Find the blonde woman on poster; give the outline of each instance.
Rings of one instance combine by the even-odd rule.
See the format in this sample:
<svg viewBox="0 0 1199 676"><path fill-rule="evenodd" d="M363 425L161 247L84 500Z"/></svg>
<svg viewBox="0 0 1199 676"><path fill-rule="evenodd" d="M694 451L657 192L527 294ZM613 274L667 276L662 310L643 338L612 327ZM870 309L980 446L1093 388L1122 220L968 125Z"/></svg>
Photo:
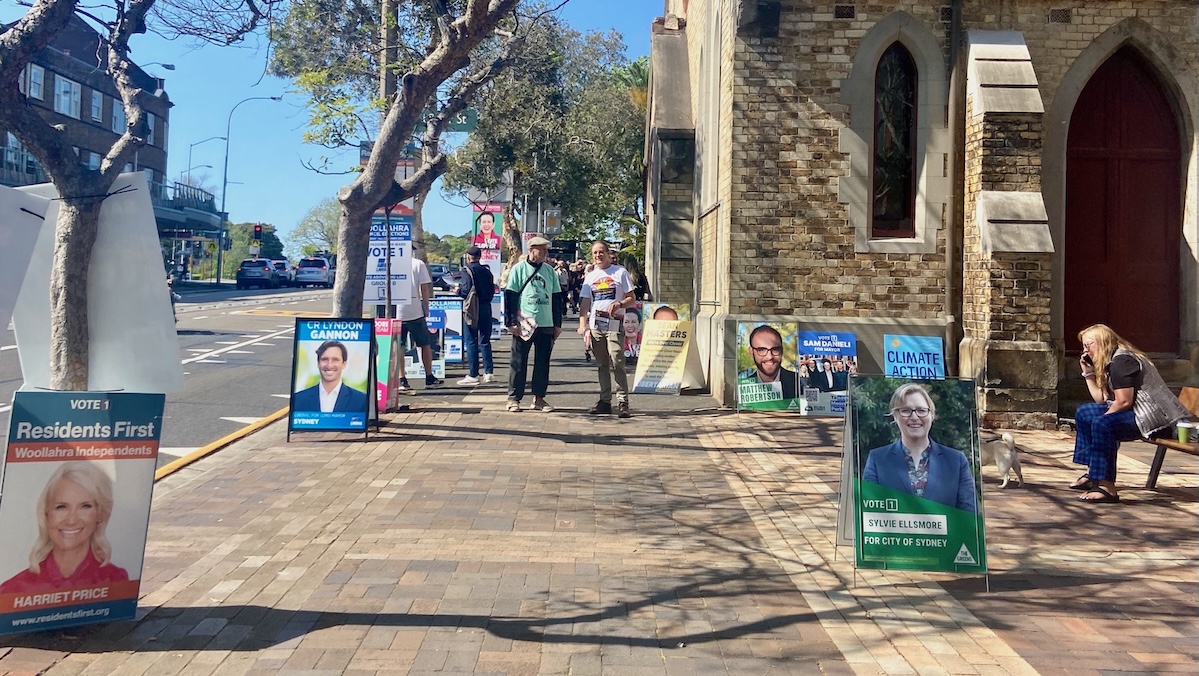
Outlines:
<svg viewBox="0 0 1199 676"><path fill-rule="evenodd" d="M869 453L863 474L865 481L916 496L965 511L977 513L975 484L969 461L963 451L933 441L929 434L936 416L936 405L926 389L917 383L907 383L897 388L891 396L889 407L893 422L901 437L889 445L873 449Z"/></svg>
<svg viewBox="0 0 1199 676"><path fill-rule="evenodd" d="M114 507L113 480L94 463L83 461L65 462L51 475L36 504L38 536L29 555L29 567L0 585L0 594L44 592L127 581L129 577L125 569L111 563L112 547L105 532Z"/></svg>

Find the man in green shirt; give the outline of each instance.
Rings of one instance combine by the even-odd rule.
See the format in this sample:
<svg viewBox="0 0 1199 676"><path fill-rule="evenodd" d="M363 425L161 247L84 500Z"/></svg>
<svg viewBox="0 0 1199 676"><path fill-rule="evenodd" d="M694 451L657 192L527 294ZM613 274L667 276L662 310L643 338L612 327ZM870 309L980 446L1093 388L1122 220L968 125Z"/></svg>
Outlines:
<svg viewBox="0 0 1199 676"><path fill-rule="evenodd" d="M554 270L547 264L549 240L539 236L529 240L529 254L509 271L504 291L505 321L512 338L507 410L516 412L522 410L520 404L526 389L529 350L536 346L531 385L535 410L551 411L552 407L545 399L549 383L550 358L554 342L561 333L565 309L564 294Z"/></svg>

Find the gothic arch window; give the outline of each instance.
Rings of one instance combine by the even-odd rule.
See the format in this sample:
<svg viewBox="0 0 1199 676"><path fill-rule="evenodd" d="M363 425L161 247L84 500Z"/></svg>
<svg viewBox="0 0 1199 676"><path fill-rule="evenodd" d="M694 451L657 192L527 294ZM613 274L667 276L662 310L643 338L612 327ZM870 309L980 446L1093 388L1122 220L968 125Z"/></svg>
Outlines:
<svg viewBox="0 0 1199 676"><path fill-rule="evenodd" d="M847 205L849 224L853 230L856 253L916 254L936 252L951 196L951 185L947 172L952 145L947 121L949 84L942 47L934 33L919 20L900 10L884 17L864 35L853 56L852 73L841 82L841 98L849 113L848 124L839 131L839 146L849 164L838 182L838 201Z"/></svg>
<svg viewBox="0 0 1199 676"><path fill-rule="evenodd" d="M871 239L915 237L917 97L918 73L914 59L902 44L895 42L883 54L879 60L874 79L874 125L872 177Z"/></svg>

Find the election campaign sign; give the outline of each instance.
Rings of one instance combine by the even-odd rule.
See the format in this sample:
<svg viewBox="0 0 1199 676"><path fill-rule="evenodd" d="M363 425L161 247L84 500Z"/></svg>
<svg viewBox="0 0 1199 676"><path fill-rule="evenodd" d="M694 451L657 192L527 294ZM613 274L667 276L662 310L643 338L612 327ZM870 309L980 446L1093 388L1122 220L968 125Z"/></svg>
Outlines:
<svg viewBox="0 0 1199 676"><path fill-rule="evenodd" d="M894 379L881 376L857 376L851 380L854 514L856 563L857 567L985 573L987 569L981 487L975 382L969 379L933 380Z"/></svg>
<svg viewBox="0 0 1199 676"><path fill-rule="evenodd" d="M366 431L370 411L370 398L376 390L371 348L374 339L373 322L369 319L323 319L297 318L289 419L289 431L304 430L321 430Z"/></svg>
<svg viewBox="0 0 1199 676"><path fill-rule="evenodd" d="M427 320L428 328L437 334L438 338L437 345L434 349L434 360L440 359L447 363L462 363L464 359L463 348L463 326L462 311L464 300L460 298L451 298L443 297L429 300L429 308L430 314Z"/></svg>
<svg viewBox="0 0 1199 676"><path fill-rule="evenodd" d="M411 296L412 272L411 215L393 215L389 217L377 214L372 217L363 304L370 305L385 303L388 273L387 258L388 254L387 225L390 220L391 236L390 240L391 262L391 302L396 305L408 302Z"/></svg>
<svg viewBox="0 0 1199 676"><path fill-rule="evenodd" d="M690 341L691 321L663 320L651 320L645 323L642 333L640 353L632 385L634 393L648 393L663 392L678 393L682 387Z"/></svg>
<svg viewBox="0 0 1199 676"><path fill-rule="evenodd" d="M737 385L739 409L774 410L800 410L797 364L796 323L756 322L739 322L737 332Z"/></svg>
<svg viewBox="0 0 1199 676"><path fill-rule="evenodd" d="M0 505L0 589L0 635L58 628L135 618L165 400L164 394L33 391L15 393L11 415Z"/></svg>
<svg viewBox="0 0 1199 676"><path fill-rule="evenodd" d="M799 336L799 363L798 372L801 394L800 414L811 415L844 416L848 399L848 379L858 372L855 334L847 333L812 331L800 331Z"/></svg>
<svg viewBox="0 0 1199 676"><path fill-rule="evenodd" d="M884 375L896 378L945 379L944 356L942 338L938 336L913 336L884 334Z"/></svg>

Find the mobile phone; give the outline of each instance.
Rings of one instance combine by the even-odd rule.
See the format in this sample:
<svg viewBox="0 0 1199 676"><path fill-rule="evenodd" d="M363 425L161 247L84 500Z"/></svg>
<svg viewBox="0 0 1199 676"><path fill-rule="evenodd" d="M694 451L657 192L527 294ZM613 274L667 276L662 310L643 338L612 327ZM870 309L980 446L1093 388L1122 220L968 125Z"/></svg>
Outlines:
<svg viewBox="0 0 1199 676"><path fill-rule="evenodd" d="M1082 357L1082 361L1086 364L1090 366L1094 365L1092 358L1088 355L1084 354Z"/></svg>

